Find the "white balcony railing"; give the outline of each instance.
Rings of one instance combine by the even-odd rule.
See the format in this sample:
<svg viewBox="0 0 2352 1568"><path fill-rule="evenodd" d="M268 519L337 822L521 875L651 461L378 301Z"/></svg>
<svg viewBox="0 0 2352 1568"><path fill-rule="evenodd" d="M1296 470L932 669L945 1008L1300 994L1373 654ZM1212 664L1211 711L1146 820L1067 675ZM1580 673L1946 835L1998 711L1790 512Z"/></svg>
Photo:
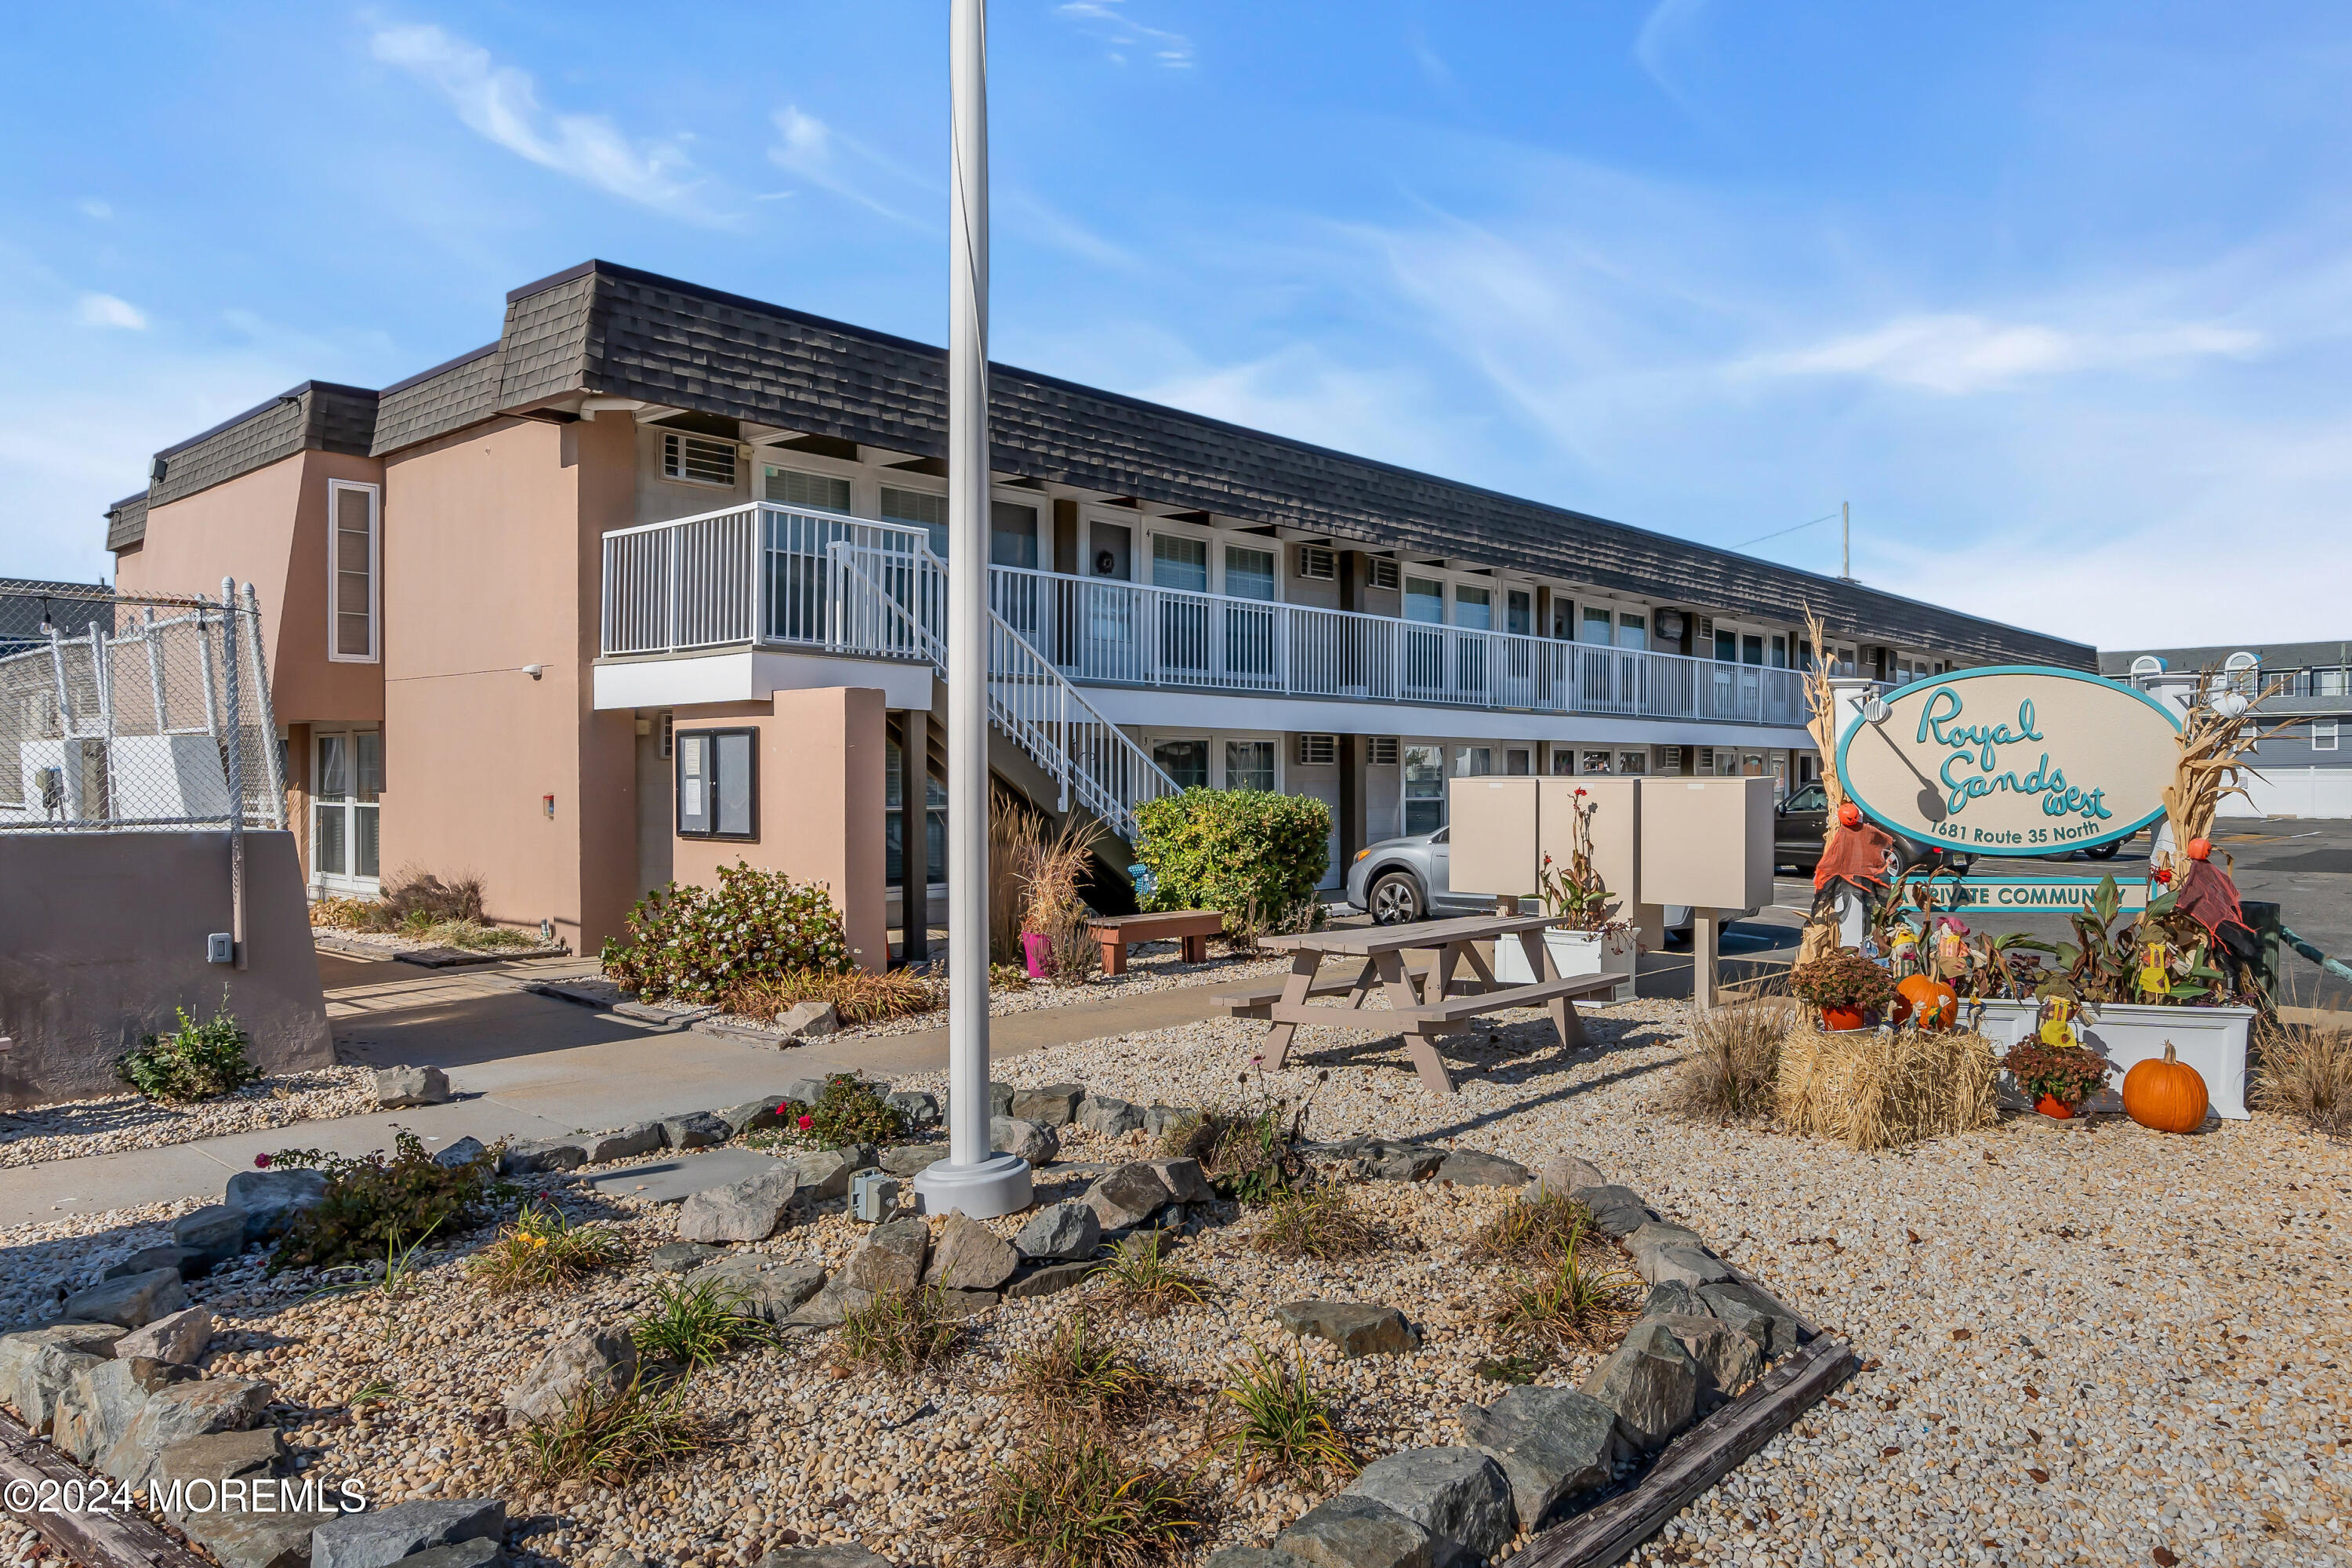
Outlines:
<svg viewBox="0 0 2352 1568"><path fill-rule="evenodd" d="M992 608L1029 649L1072 682L1801 727L1806 717L1801 672L1002 566L990 568ZM945 632L944 584L926 561L922 529L763 504L605 535L603 651L625 656L755 642L884 657L927 658L919 637ZM875 590L864 593L850 578L851 560Z"/></svg>

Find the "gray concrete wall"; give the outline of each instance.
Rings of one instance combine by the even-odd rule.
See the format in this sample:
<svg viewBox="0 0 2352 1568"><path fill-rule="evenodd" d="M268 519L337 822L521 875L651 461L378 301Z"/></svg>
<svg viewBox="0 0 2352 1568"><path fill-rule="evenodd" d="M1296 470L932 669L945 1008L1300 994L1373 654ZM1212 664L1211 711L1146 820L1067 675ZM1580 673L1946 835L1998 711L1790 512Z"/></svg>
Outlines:
<svg viewBox="0 0 2352 1568"><path fill-rule="evenodd" d="M178 1005L205 1019L225 1005L251 1037L250 1059L270 1073L332 1065L333 1056L299 868L290 833L247 833L247 969L205 963L205 936L231 929L228 834L209 832L84 834L0 833L0 1032L14 1043L0 1058L0 1107L13 1109L121 1091L113 1064L146 1034L172 1028Z"/></svg>

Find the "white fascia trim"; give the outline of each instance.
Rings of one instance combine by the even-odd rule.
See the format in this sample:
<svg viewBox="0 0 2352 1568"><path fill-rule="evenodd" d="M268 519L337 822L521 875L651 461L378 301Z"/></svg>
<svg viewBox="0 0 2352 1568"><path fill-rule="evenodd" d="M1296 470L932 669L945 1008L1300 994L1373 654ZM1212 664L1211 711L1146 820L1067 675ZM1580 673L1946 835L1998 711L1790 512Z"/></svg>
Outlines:
<svg viewBox="0 0 2352 1568"><path fill-rule="evenodd" d="M1176 690L1081 686L1087 701L1111 723L1159 732L1184 730L1212 732L1316 732L1385 734L1432 740L1509 741L1812 749L1810 732L1799 727L1744 726L1701 721L1515 711L1293 698L1265 698Z"/></svg>
<svg viewBox="0 0 2352 1568"><path fill-rule="evenodd" d="M594 707L600 710L670 708L767 700L778 691L849 687L880 689L888 709L930 708L932 671L924 664L733 647L704 654L600 662L593 667Z"/></svg>

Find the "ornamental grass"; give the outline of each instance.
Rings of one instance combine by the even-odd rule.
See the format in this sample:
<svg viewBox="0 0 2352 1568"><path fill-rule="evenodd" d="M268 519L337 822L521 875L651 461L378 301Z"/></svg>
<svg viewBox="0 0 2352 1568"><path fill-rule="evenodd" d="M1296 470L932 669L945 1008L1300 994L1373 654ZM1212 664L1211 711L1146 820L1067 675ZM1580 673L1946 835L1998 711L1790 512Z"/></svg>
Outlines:
<svg viewBox="0 0 2352 1568"><path fill-rule="evenodd" d="M1966 1031L1873 1030L1828 1032L1801 1020L1788 1033L1780 1047L1777 1097L1780 1117L1790 1131L1834 1140L1858 1151L1897 1147L1934 1137L1990 1126L1997 1121L1996 1082L1998 1064L1990 1044L1980 1035Z"/></svg>

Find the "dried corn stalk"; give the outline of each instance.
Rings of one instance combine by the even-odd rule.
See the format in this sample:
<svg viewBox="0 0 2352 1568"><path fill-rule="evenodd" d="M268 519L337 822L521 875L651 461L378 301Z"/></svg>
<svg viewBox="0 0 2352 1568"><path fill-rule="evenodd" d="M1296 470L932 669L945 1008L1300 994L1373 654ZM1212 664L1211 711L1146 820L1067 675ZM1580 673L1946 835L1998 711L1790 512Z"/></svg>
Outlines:
<svg viewBox="0 0 2352 1568"><path fill-rule="evenodd" d="M1807 607L1805 613L1806 634L1814 657L1803 672L1804 690L1809 710L1808 728L1822 763L1822 782L1828 800L1823 847L1837 829L1838 813L1847 799L1834 764L1838 718L1836 698L1831 687L1826 648L1826 628L1819 616ZM1801 964L1819 957L1839 946L1839 928L1826 900L1818 899L1804 930L1797 960Z"/></svg>
<svg viewBox="0 0 2352 1568"><path fill-rule="evenodd" d="M2179 751L2174 781L2161 792L2171 838L2170 858L2182 858L2190 841L2209 837L2221 802L2231 795L2249 796L2241 781L2244 775L2262 776L2242 760L2259 742L2285 731L2287 723L2257 733L2254 729L2258 705L2286 689L2283 682L2265 688L2235 714L2225 714L2212 705L2210 696L2221 677L2210 669L2199 675L2196 694L2177 740Z"/></svg>

